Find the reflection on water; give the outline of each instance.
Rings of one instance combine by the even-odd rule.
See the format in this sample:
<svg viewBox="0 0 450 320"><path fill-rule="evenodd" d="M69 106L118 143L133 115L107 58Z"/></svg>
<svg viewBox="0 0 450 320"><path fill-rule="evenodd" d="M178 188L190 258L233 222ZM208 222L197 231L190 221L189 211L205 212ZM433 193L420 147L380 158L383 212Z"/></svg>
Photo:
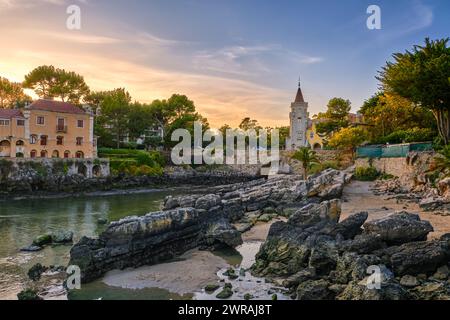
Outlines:
<svg viewBox="0 0 450 320"><path fill-rule="evenodd" d="M69 293L68 298L70 300L143 300L191 300L193 295L189 294L185 295L179 295L160 288L130 289L124 289L124 288L108 286L99 280L82 286L82 290L73 290Z"/></svg>
<svg viewBox="0 0 450 320"><path fill-rule="evenodd" d="M34 238L45 233L60 230L74 231L74 242L77 242L82 236L95 237L107 227L97 223L99 218L115 221L127 216L134 215L140 216L159 209L165 196L182 194L186 192L179 189L134 194L101 196L93 197L78 197L59 199L41 199L0 201L0 284L4 287L0 289L0 298L12 288L16 288L18 283L23 282L30 267L37 263L48 266L53 265L67 265L69 258L70 245L47 246L42 251L35 253L20 253L20 249L31 244Z"/></svg>

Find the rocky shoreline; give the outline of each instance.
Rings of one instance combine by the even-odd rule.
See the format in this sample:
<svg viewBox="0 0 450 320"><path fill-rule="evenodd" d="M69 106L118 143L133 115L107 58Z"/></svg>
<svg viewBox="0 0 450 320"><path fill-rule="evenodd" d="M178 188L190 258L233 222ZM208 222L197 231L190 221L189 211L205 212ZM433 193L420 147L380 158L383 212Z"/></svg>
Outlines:
<svg viewBox="0 0 450 320"><path fill-rule="evenodd" d="M83 282L88 282L98 278L109 270L140 266L169 260L191 249L198 247L204 249L225 246L234 247L242 243L241 232L251 227L263 214L288 216L298 209L311 202L319 203L325 200L341 196L345 184L351 178L351 174L330 169L312 177L307 181L303 181L297 176L281 176L223 186L214 188L214 194L177 197L168 197L164 204L163 211L150 213L142 217L130 217L110 224L105 232L96 239L83 238L72 248L70 264L80 266Z"/></svg>
<svg viewBox="0 0 450 320"><path fill-rule="evenodd" d="M92 178L86 178L80 175L67 175L61 174L57 175L49 174L44 175L30 174L30 176L19 179L7 179L0 177L0 200L43 198L62 198L75 195L75 196L94 195L104 193L116 193L139 192L151 189L158 189L185 186L213 186L235 184L246 182L262 178L258 172L240 171L234 170L228 171L214 170L203 172L192 170L184 170L177 172L167 172L160 176L134 176L122 175L106 177Z"/></svg>
<svg viewBox="0 0 450 320"><path fill-rule="evenodd" d="M448 266L450 259L450 233L437 240L426 241L427 234L433 230L429 222L420 220L418 215L405 212L399 212L382 219L366 222L368 216L366 212L357 213L339 222L341 212L339 199L304 207L292 215L287 222L277 222L272 226L267 240L257 255L255 264L252 269L255 275L262 276L288 288L293 298L300 300L365 300L450 299L450 286L447 280L449 271ZM379 287L374 289L369 285L377 283ZM375 270L376 276L371 275Z"/></svg>

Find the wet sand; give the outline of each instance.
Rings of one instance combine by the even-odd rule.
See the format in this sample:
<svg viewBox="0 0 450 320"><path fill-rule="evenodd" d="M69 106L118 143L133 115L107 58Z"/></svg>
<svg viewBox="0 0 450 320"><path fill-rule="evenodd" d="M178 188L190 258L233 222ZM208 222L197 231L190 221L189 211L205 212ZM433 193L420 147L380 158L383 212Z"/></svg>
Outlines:
<svg viewBox="0 0 450 320"><path fill-rule="evenodd" d="M102 281L109 286L118 287L129 289L158 288L165 289L171 292L182 295L194 292L210 283L218 282L216 274L219 270L228 266L225 260L207 251L192 250L182 255L179 261L165 263L120 271L113 271L109 272L104 276Z"/></svg>
<svg viewBox="0 0 450 320"><path fill-rule="evenodd" d="M103 277L102 282L108 286L129 289L160 288L181 295L201 292L206 285L212 283L216 283L222 278L218 275L231 265L247 269L251 267L255 260L255 256L260 247L267 237L271 224L276 221L280 221L275 219L270 223L258 223L250 230L242 235L244 243L240 246L236 248L236 252L227 254L219 253L213 253L209 251L192 250L184 254L176 261L121 271L117 270L109 272ZM236 259L236 255L240 255L241 259ZM197 298L206 298L202 295Z"/></svg>
<svg viewBox="0 0 450 320"><path fill-rule="evenodd" d="M369 214L368 220L378 219L389 215L397 211L406 211L420 215L421 219L430 221L435 231L429 234L428 239L434 239L438 238L444 234L450 232L450 216L441 216L428 212L423 212L417 204L406 200L399 201L396 199L391 199L391 196L383 195L376 195L370 190L373 185L373 182L366 182L354 181L345 187L343 197L341 220L344 219L350 215L363 211L367 211Z"/></svg>

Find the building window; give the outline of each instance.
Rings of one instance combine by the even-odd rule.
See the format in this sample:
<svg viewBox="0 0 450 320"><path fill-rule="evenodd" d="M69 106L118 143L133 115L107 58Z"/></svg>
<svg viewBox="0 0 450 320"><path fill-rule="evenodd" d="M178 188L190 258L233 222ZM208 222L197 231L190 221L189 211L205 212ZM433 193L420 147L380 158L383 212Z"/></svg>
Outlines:
<svg viewBox="0 0 450 320"><path fill-rule="evenodd" d="M36 144L38 139L38 136L36 135L31 135L30 138L30 144Z"/></svg>
<svg viewBox="0 0 450 320"><path fill-rule="evenodd" d="M59 152L60 151L56 150L54 152L53 150L52 157L53 158L59 158Z"/></svg>
<svg viewBox="0 0 450 320"><path fill-rule="evenodd" d="M40 141L40 145L43 146L47 145L47 138L49 138L45 135L42 135Z"/></svg>
<svg viewBox="0 0 450 320"><path fill-rule="evenodd" d="M83 142L83 138L81 137L77 137L76 140L76 145L80 146L80 144L81 146Z"/></svg>
<svg viewBox="0 0 450 320"><path fill-rule="evenodd" d="M84 158L84 153L81 151L77 151L76 154L76 158Z"/></svg>
<svg viewBox="0 0 450 320"><path fill-rule="evenodd" d="M84 128L84 120L78 120L77 123L77 127L80 128Z"/></svg>
<svg viewBox="0 0 450 320"><path fill-rule="evenodd" d="M16 142L16 146L24 146L24 141L20 140L17 140Z"/></svg>
<svg viewBox="0 0 450 320"><path fill-rule="evenodd" d="M37 151L36 150L32 150L30 153L30 157L32 158L36 158L37 156Z"/></svg>
<svg viewBox="0 0 450 320"><path fill-rule="evenodd" d="M10 124L10 120L2 119L0 119L0 126L9 126Z"/></svg>
<svg viewBox="0 0 450 320"><path fill-rule="evenodd" d="M45 118L42 116L38 116L37 119L37 125L45 125Z"/></svg>
<svg viewBox="0 0 450 320"><path fill-rule="evenodd" d="M64 158L70 158L70 151L65 151L64 154Z"/></svg>
<svg viewBox="0 0 450 320"><path fill-rule="evenodd" d="M40 157L43 158L47 158L47 151L46 150L42 150L40 154Z"/></svg>
<svg viewBox="0 0 450 320"><path fill-rule="evenodd" d="M64 137L62 136L57 136L57 145L63 145Z"/></svg>
<svg viewBox="0 0 450 320"><path fill-rule="evenodd" d="M311 132L310 134L310 138L313 139L314 137L314 132Z"/></svg>
<svg viewBox="0 0 450 320"><path fill-rule="evenodd" d="M21 119L18 119L17 122L17 126L25 126L25 120Z"/></svg>

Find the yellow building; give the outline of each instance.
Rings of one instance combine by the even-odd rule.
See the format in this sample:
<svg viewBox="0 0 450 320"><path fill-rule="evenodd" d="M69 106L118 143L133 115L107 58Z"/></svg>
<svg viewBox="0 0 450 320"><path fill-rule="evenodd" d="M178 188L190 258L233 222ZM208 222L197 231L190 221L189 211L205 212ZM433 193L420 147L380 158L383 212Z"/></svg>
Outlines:
<svg viewBox="0 0 450 320"><path fill-rule="evenodd" d="M318 133L316 128L317 120L310 120L308 124L307 135L307 140L310 147L315 150L323 149L326 141L325 139L325 135L321 134Z"/></svg>
<svg viewBox="0 0 450 320"><path fill-rule="evenodd" d="M96 141L94 135L94 119L92 115L77 107L69 103L50 100L38 100L21 110L0 109L0 157L21 158L94 158L97 156L96 147Z"/></svg>

